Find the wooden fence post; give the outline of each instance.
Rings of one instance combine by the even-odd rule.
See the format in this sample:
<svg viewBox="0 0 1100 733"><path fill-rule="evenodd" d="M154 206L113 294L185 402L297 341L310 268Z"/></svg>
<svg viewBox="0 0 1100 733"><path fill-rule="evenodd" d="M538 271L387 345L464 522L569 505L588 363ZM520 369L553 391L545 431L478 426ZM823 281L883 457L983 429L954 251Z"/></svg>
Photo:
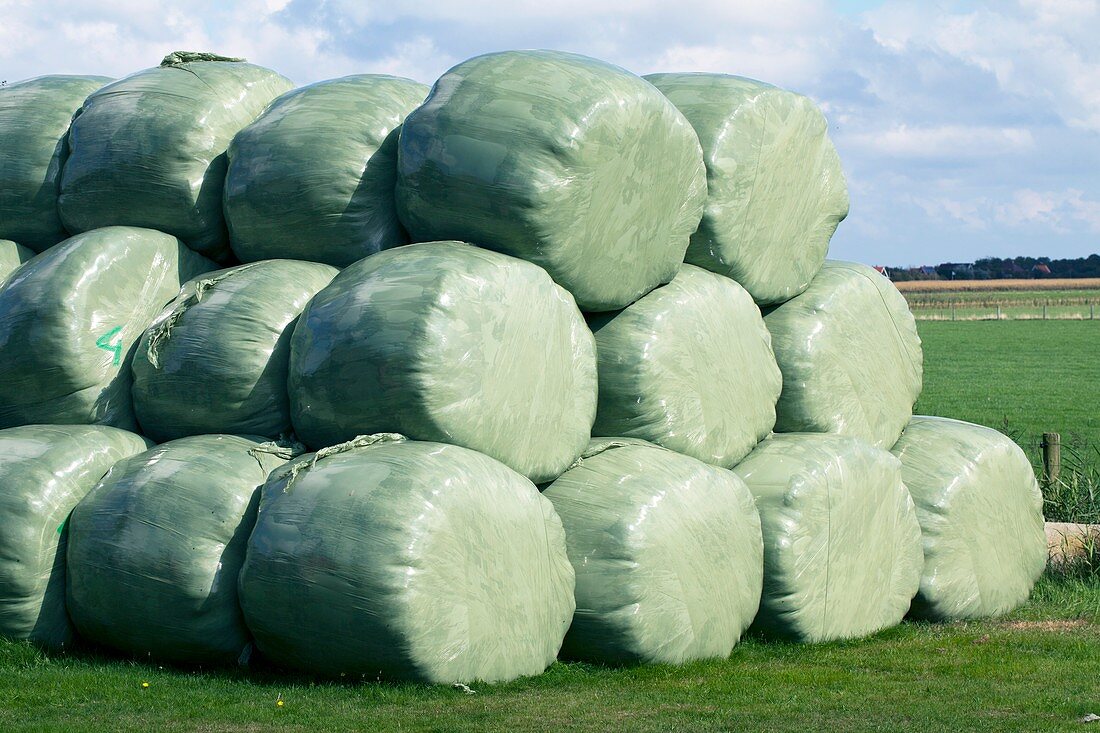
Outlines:
<svg viewBox="0 0 1100 733"><path fill-rule="evenodd" d="M951 320L954 321L956 320L956 308L955 303L952 303L951 310L952 317Z"/></svg>
<svg viewBox="0 0 1100 733"><path fill-rule="evenodd" d="M1048 303L1044 302L1043 307L1043 320L1047 320L1047 304Z"/></svg>
<svg viewBox="0 0 1100 733"><path fill-rule="evenodd" d="M1002 316L1001 311L1001 305L997 304L997 311L996 318L998 321L1001 320Z"/></svg>
<svg viewBox="0 0 1100 733"><path fill-rule="evenodd" d="M1061 467L1060 444L1060 433L1044 433L1041 445L1042 451L1044 484L1048 486L1058 481Z"/></svg>

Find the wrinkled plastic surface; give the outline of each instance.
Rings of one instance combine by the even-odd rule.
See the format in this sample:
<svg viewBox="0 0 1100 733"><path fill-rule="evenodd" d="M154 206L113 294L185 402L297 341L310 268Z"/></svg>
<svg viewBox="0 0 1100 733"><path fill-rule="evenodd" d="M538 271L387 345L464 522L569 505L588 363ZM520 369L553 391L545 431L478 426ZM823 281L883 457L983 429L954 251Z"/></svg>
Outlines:
<svg viewBox="0 0 1100 733"><path fill-rule="evenodd" d="M915 322L905 300L891 282L866 265L829 260L805 293L765 314L765 322L772 335L772 346L783 377L783 390L777 405L776 432L831 432L857 437L888 450L897 440L911 416L922 385L922 349Z"/></svg>
<svg viewBox="0 0 1100 733"><path fill-rule="evenodd" d="M177 295L181 283L215 265L188 249L175 237L152 230L128 227L106 227L70 238L22 266L0 291L0 348L5 356L0 361L0 427L39 423L102 424L135 430L130 390L130 362L137 339L168 301Z"/></svg>
<svg viewBox="0 0 1100 733"><path fill-rule="evenodd" d="M706 195L705 171L698 139L687 120L654 87L619 67L578 55L549 51L513 51L480 56L457 65L439 79L424 104L408 116L400 136L397 197L398 213L414 241L459 239L535 262L572 293L583 311L604 311L622 308L676 275L690 236L698 225Z"/></svg>
<svg viewBox="0 0 1100 733"><path fill-rule="evenodd" d="M416 680L433 683L500 681L540 673L554 661L574 610L574 574L568 559L562 525L550 502L526 479L493 459L460 447L426 442L392 442L400 436L370 436L299 460L273 473L264 487L258 518L240 578L241 604L260 651L277 663L322 673Z"/></svg>
<svg viewBox="0 0 1100 733"><path fill-rule="evenodd" d="M914 616L938 620L968 619L1004 615L1025 601L1047 563L1047 547L1042 510L1043 500L1030 461L1017 444L994 429L943 418L915 416L892 451L902 462L903 478L915 502L923 536L925 561L920 588L911 609Z"/></svg>
<svg viewBox="0 0 1100 733"><path fill-rule="evenodd" d="M19 266L30 259L35 255L34 251L13 241L0 239L0 287L4 284Z"/></svg>
<svg viewBox="0 0 1100 733"><path fill-rule="evenodd" d="M848 191L837 151L828 137L827 121L813 102L804 96L751 79L716 73L665 73L643 77L664 93L688 119L699 136L706 163L708 195L703 217L688 247L685 261L738 280L760 304L783 303L804 291L823 264L832 234L849 211Z"/></svg>
<svg viewBox="0 0 1100 733"><path fill-rule="evenodd" d="M236 133L254 120L269 102L292 87L290 81L268 69L237 61L204 60L187 55L112 83L89 96L72 125L69 137L69 155L62 172L59 211L67 229L78 233L111 224L154 228L176 236L200 253L221 261L230 253L222 208L223 186L227 167L225 150Z"/></svg>
<svg viewBox="0 0 1100 733"><path fill-rule="evenodd" d="M771 349L769 333L752 298L735 281L686 264L672 282L657 289L617 314L592 318L590 322L596 337L599 371L598 410L592 434L606 436L621 435L645 439L709 463L731 468L772 430L782 378Z"/></svg>
<svg viewBox="0 0 1100 733"><path fill-rule="evenodd" d="M69 533L66 526L71 510L117 461L145 450L150 444L140 436L114 428L98 426L34 425L0 430L0 616L0 636L12 639L25 639L53 649L69 644L74 632L66 612L66 549Z"/></svg>
<svg viewBox="0 0 1100 733"><path fill-rule="evenodd" d="M576 573L577 610L561 651L564 657L607 663L681 663L696 659L727 657L755 616L760 602L762 575L762 543L759 517L750 491L735 474L639 440L602 438L593 440L580 462L544 490L564 524L569 558Z"/></svg>
<svg viewBox="0 0 1100 733"><path fill-rule="evenodd" d="M0 148L4 161L0 168L0 239L11 238L36 251L42 251L67 237L57 210L61 170L67 150L66 139L72 117L88 95L111 80L105 77L52 75L39 77L0 87Z"/></svg>
<svg viewBox="0 0 1100 733"><path fill-rule="evenodd" d="M257 120L237 134L229 148L224 207L233 251L242 262L279 258L309 260L344 267L361 258L408 241L395 211L394 192L397 170L397 142L401 122L427 95L428 87L410 80L390 76L363 74L320 82L296 89L276 99Z"/></svg>
<svg viewBox="0 0 1100 733"><path fill-rule="evenodd" d="M918 587L923 560L920 531L914 505L902 481L900 462L890 453L846 436L811 434L776 435L762 442L734 471L743 478L754 495L761 520L764 543L764 583L761 607L753 627L765 635L807 642L815 642L864 636L901 622Z"/></svg>
<svg viewBox="0 0 1100 733"><path fill-rule="evenodd" d="M293 422L299 439L315 449L367 433L396 431L415 439L454 443L492 456L538 483L556 478L581 454L588 442L595 412L597 387L595 342L570 295L533 264L454 241L411 245L381 252L344 269L305 309L293 334L288 384Z"/></svg>
<svg viewBox="0 0 1100 733"><path fill-rule="evenodd" d="M161 442L191 435L226 433L279 437L292 431L286 383L292 331L301 312L312 296L327 285L338 271L324 264L283 260L268 260L209 273L185 284L179 296L168 305L141 337L132 363L134 411L143 433Z"/></svg>
<svg viewBox="0 0 1100 733"><path fill-rule="evenodd" d="M283 464L291 454L258 438L226 435L203 435L168 442L120 462L76 506L69 523L67 608L81 636L126 652L165 661L208 664L233 663L246 658L252 641L238 604L237 581L259 500L259 490L269 472Z"/></svg>

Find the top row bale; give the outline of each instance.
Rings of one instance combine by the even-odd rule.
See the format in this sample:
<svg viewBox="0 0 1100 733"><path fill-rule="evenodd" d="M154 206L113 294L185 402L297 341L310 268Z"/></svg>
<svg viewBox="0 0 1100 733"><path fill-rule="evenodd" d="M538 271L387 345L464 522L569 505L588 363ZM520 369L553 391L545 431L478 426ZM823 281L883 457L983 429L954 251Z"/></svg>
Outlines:
<svg viewBox="0 0 1100 733"><path fill-rule="evenodd" d="M62 171L59 210L65 228L74 233L111 225L121 225L154 228L179 238L196 251L217 261L228 258L229 242L222 210L223 186L226 174L226 149L235 134L254 120L269 102L292 87L291 81L272 71L240 60L208 54L177 53L167 56L158 68L146 69L102 88L88 97L72 124L69 136L69 155Z"/></svg>
<svg viewBox="0 0 1100 733"><path fill-rule="evenodd" d="M693 230L697 228L706 196L706 178L698 138L683 115L653 86L621 68L578 55L548 51L492 53L463 62L441 76L425 102L406 119L399 142L397 200L398 214L414 241L447 240L465 241L537 263L573 295L582 311L606 311L622 308L676 276Z"/></svg>
<svg viewBox="0 0 1100 733"><path fill-rule="evenodd" d="M0 89L0 149L3 155L3 164L0 168L0 239L11 239L39 253L67 237L59 215L57 203L62 168L67 150L67 137L72 117L90 94L111 80L105 77L52 75L26 80Z"/></svg>

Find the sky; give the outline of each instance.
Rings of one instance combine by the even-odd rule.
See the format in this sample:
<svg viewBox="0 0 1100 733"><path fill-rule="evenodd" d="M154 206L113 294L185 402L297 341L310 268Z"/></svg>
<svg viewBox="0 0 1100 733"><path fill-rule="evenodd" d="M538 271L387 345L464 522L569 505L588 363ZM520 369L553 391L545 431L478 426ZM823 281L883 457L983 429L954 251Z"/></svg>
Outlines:
<svg viewBox="0 0 1100 733"><path fill-rule="evenodd" d="M431 2L355 0L98 0L0 0L0 80L14 81L50 73L100 74L117 77L154 65L172 50L207 50L238 57L276 69L300 85L353 73L390 73L430 83L456 63L480 53L517 48L555 48L599 57L640 74L662 71L714 71L750 76L808 95L824 109L850 185L851 211L834 236L830 256L875 264L916 265L999 256L1079 257L1100 251L1100 42L1100 0L909 1L899 0L446 0Z"/></svg>

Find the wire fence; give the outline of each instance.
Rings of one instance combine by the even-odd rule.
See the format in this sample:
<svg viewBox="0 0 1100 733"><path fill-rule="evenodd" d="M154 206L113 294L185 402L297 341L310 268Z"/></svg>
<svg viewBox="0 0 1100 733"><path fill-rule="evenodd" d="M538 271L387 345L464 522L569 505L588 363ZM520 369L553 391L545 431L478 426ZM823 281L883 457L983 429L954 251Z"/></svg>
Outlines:
<svg viewBox="0 0 1100 733"><path fill-rule="evenodd" d="M1100 303L1087 303L1067 304L1054 300L1049 301L1033 301L1025 303L987 304L962 301L957 303L939 303L934 305L918 304L909 304L916 320L942 321L1013 320L1096 320L1100 313Z"/></svg>

